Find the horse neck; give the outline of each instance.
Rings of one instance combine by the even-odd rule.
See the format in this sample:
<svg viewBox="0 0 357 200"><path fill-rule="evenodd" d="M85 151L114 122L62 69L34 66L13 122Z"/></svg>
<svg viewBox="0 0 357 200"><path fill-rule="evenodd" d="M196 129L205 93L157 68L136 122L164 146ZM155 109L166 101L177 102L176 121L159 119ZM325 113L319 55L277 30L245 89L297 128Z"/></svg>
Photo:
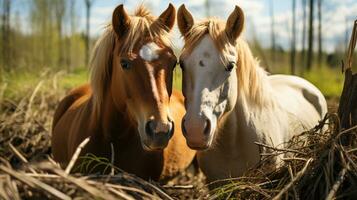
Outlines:
<svg viewBox="0 0 357 200"><path fill-rule="evenodd" d="M103 134L105 138L109 141L115 140L119 138L123 138L129 135L127 130L132 129L133 127L133 123L126 111L124 106L119 108L114 103L112 95L110 91L108 91L105 96L101 106L100 107L100 111L95 111L98 112L94 123L99 134Z"/></svg>
<svg viewBox="0 0 357 200"><path fill-rule="evenodd" d="M227 144L227 148L244 148L243 145L238 145L241 147L237 147L237 142L242 143L244 141L251 144L252 142L264 140L265 136L263 132L257 131L257 127L259 130L261 116L269 119L269 117L278 106L275 98L272 94L272 88L269 81L267 73L261 68L253 56L249 47L244 41L240 41L237 47L239 58L238 69L243 70L242 72L237 70L238 84L237 101L234 110L222 118L222 122L219 126L222 134L221 140ZM239 79L243 77L247 79Z"/></svg>

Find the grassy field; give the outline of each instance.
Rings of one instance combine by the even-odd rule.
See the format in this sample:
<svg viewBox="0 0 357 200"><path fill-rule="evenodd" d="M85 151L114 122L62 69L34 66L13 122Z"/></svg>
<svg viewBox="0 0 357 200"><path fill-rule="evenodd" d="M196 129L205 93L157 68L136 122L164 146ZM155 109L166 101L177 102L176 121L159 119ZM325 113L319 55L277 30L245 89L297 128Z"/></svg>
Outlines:
<svg viewBox="0 0 357 200"><path fill-rule="evenodd" d="M340 69L332 69L327 67L324 67L320 68L316 68L304 74L303 77L308 80L321 90L324 95L328 98L335 98L340 96L343 88L344 75L342 74Z"/></svg>
<svg viewBox="0 0 357 200"><path fill-rule="evenodd" d="M56 88L67 91L73 88L88 82L89 74L88 69L84 68L79 68L70 73L66 73L65 71L54 72L50 70L32 71L21 71L8 73L4 74L0 83L0 88L5 89L3 96L12 99L17 98L28 91L31 91L40 81L44 86L51 84L58 85ZM339 69L334 69L326 67L316 68L308 72L305 72L302 76L318 87L327 98L335 98L340 96L343 85L343 75ZM178 66L174 72L174 87L179 90L181 90L182 78L181 70Z"/></svg>
<svg viewBox="0 0 357 200"><path fill-rule="evenodd" d="M41 70L41 72L37 71L22 71L12 72L4 74L2 79L1 86L4 87L4 96L11 99L18 98L20 95L32 90L35 86L41 82L45 85L55 85L55 88L59 88L61 89L68 90L74 87L78 86L87 82L88 78L88 70L83 68L79 68L71 73L67 73L64 71L55 72L48 70Z"/></svg>
<svg viewBox="0 0 357 200"><path fill-rule="evenodd" d="M41 72L35 71L20 71L8 73L4 74L0 83L0 91L4 91L3 96L10 99L17 99L23 94L27 92L32 90L35 86L41 82L45 86L49 84L53 85L57 85L56 88L67 91L75 87L77 87L83 84L88 83L89 77L89 73L88 69L84 68L79 68L69 74L64 71L55 72L48 70L41 70ZM181 69L176 68L174 72L174 86L176 89L181 90Z"/></svg>

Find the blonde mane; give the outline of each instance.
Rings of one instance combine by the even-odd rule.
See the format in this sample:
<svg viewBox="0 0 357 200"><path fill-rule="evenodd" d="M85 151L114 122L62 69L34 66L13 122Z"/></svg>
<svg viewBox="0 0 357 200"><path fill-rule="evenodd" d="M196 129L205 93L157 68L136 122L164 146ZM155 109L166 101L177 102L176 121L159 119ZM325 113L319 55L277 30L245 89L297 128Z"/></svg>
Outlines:
<svg viewBox="0 0 357 200"><path fill-rule="evenodd" d="M238 92L245 97L252 103L256 105L264 105L263 101L265 101L266 97L264 93L262 88L264 84L263 83L266 78L266 72L259 66L259 62L254 58L248 45L240 36L235 42L235 47L238 55L237 66L238 88ZM184 49L186 54L192 51L192 50L207 33L212 39L217 49L224 54L226 50L227 45L231 45L230 39L226 33L225 28L225 22L215 18L211 18L204 21L195 24L185 36L185 42ZM226 60L222 59L223 63Z"/></svg>
<svg viewBox="0 0 357 200"><path fill-rule="evenodd" d="M115 45L120 45L119 55L130 53L132 52L136 45L141 44L149 39L167 46L171 46L169 35L165 26L158 20L143 6L139 6L133 15L130 16L130 27L122 39L118 37L113 29L112 25L108 25L102 35L98 40L95 45L92 53L90 65L90 84L93 92L92 93L93 112L96 118L98 117L101 112L101 106L109 85L110 77L109 70L111 66L112 57Z"/></svg>

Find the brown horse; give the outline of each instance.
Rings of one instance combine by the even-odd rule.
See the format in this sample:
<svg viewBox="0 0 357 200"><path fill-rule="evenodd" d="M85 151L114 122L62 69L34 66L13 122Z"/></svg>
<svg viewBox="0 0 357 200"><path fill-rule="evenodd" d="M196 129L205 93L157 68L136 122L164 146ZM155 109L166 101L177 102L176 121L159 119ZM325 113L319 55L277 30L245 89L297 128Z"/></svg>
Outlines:
<svg viewBox="0 0 357 200"><path fill-rule="evenodd" d="M193 159L195 152L187 147L181 132L181 119L184 113L183 100L181 93L172 90L172 76L177 60L170 45L168 34L174 25L176 14L175 9L171 4L156 20L143 6L139 7L133 16L129 16L121 5L114 10L112 21L112 25L107 28L105 32L96 44L91 61L91 74L90 85L85 85L74 90L62 100L56 111L53 122L52 148L54 159L63 166L67 165L79 144L86 138L90 137L89 143L82 149L81 156L89 153L109 159L114 155L114 165L128 172L133 173L143 178L156 180L162 177L168 177L187 167ZM80 164L80 159L76 164Z"/></svg>

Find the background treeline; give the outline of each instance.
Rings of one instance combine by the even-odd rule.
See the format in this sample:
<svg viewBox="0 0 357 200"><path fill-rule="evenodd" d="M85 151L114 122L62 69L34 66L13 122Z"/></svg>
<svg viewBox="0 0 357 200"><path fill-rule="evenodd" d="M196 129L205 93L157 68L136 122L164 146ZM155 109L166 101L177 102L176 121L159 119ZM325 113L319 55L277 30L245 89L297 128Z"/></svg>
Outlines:
<svg viewBox="0 0 357 200"><path fill-rule="evenodd" d="M76 67L80 66L84 66L88 59L86 55L89 50L89 26L87 26L88 31L79 30L80 23L76 7L79 2L78 0L29 0L25 1L17 0L0 0L1 21L0 42L0 53L1 69L4 71L12 71L20 68L35 69L48 68L72 70ZM88 14L92 4L91 0L85 0L86 6L82 9L86 9ZM17 3L22 5L20 11L14 12L13 6ZM87 21L89 25L88 19L90 15L88 15Z"/></svg>
<svg viewBox="0 0 357 200"><path fill-rule="evenodd" d="M102 0L0 0L0 82L5 82L12 86L11 82L20 83L24 78L20 76L20 72L35 73L46 71L56 72L64 71L70 74L77 74L80 78L72 78L70 82L86 80L87 76L86 68L93 43L97 39L94 36L90 37L90 29L95 27L90 27L90 20L93 4ZM270 41L264 41L268 45L263 45L259 37L259 27L253 29L252 38L248 41L251 45L254 55L258 57L263 67L273 73L289 73L303 76L315 84L327 95L340 94L342 77L340 73L341 61L344 57L353 24L344 23L345 36L335 47L333 52L326 52L323 28L331 25L324 17L325 12L332 3L327 0L290 0L292 16L286 26L290 34L289 45L283 47L281 39L276 32L277 19L274 6L280 1L266 0L269 6L268 10L270 17ZM191 9L202 13L206 16L213 16L219 14L215 12L221 3L219 0L205 0L203 4ZM143 3L149 8L153 8L150 1ZM254 24L246 24L246 26L254 27ZM117 3L129 3L124 0ZM175 50L180 53L180 48Z"/></svg>
<svg viewBox="0 0 357 200"><path fill-rule="evenodd" d="M343 59L344 59L353 23L353 19L349 25L347 18L345 24L344 23L345 31L344 38L336 44L332 52L327 52L324 48L324 34L323 27L332 26L328 21L323 20L324 11L329 8L323 5L329 1L323 0L290 0L291 4L291 18L289 24L287 22L286 26L290 33L290 43L289 47L284 49L279 43L279 39L276 35L275 24L276 19L274 9L274 3L279 3L273 0L269 0L270 27L270 47L265 49L262 48L258 38L255 33L252 41L249 42L253 45L253 50L269 71L295 74L302 75L306 72L310 72L314 68L328 67L333 68L339 68ZM298 20L298 16L302 18L302 26L300 33L298 28L301 24L297 24ZM296 13L302 13L300 16ZM301 46L298 50L297 46Z"/></svg>

